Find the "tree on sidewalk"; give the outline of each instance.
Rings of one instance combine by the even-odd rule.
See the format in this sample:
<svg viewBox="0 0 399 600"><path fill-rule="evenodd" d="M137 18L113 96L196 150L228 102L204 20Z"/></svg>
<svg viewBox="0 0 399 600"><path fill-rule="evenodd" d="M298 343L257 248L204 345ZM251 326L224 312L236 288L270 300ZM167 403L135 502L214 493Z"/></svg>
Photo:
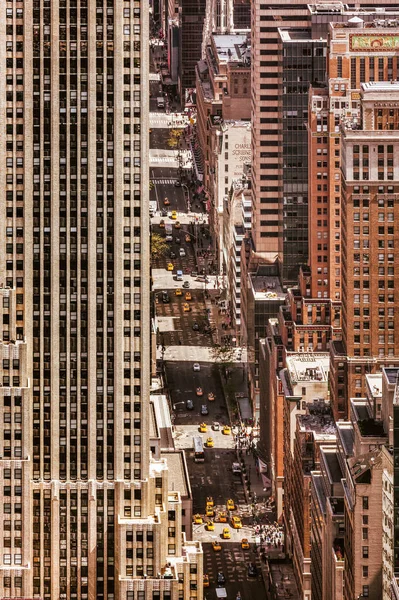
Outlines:
<svg viewBox="0 0 399 600"><path fill-rule="evenodd" d="M151 233L151 254L156 257L164 256L167 252L169 247L164 238L160 234L156 233Z"/></svg>
<svg viewBox="0 0 399 600"><path fill-rule="evenodd" d="M179 145L180 138L182 134L182 130L176 129L172 129L170 132L169 137L167 143L170 148L177 148Z"/></svg>
<svg viewBox="0 0 399 600"><path fill-rule="evenodd" d="M231 365L235 356L235 348L231 346L221 345L216 343L211 350L211 355L215 363L219 364L226 368Z"/></svg>

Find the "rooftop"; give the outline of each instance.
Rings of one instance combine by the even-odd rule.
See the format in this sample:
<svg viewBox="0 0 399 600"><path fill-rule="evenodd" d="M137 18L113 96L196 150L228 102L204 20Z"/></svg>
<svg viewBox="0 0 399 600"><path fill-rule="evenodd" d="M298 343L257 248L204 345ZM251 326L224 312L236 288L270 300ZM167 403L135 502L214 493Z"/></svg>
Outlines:
<svg viewBox="0 0 399 600"><path fill-rule="evenodd" d="M326 500L327 502L325 491L323 480L323 477L320 472L313 471L315 472L311 472L311 477L312 485L315 491L317 497L318 503L323 514L327 513L326 512Z"/></svg>
<svg viewBox="0 0 399 600"><path fill-rule="evenodd" d="M399 92L399 81L395 80L389 81L376 81L364 83L361 84L361 89L365 95L374 92ZM399 42L397 47L399 50Z"/></svg>
<svg viewBox="0 0 399 600"><path fill-rule="evenodd" d="M167 399L165 395L157 394L152 394L151 399L154 409L155 421L156 419L155 428L151 422L150 435L152 437L160 437L162 450L171 449L175 448L172 433L172 424L170 418L170 414ZM155 430L156 434L153 434Z"/></svg>
<svg viewBox="0 0 399 600"><path fill-rule="evenodd" d="M369 406L367 400L359 398L350 398L352 419L356 422L360 432L363 437L386 437L382 421L379 421L372 418L369 411Z"/></svg>
<svg viewBox="0 0 399 600"><path fill-rule="evenodd" d="M333 514L338 515L343 515L344 513L344 498L336 497L329 497L329 501Z"/></svg>
<svg viewBox="0 0 399 600"><path fill-rule="evenodd" d="M349 422L339 421L336 424L338 438L340 439L342 447L346 457L353 455L354 437L353 425Z"/></svg>
<svg viewBox="0 0 399 600"><path fill-rule="evenodd" d="M328 472L329 478L331 483L340 483L343 476L337 454L337 449L329 451L330 449L326 448L321 450L322 452L324 463Z"/></svg>
<svg viewBox="0 0 399 600"><path fill-rule="evenodd" d="M381 464L381 452L377 449L365 454L355 457L348 459L348 466L350 470L351 474L355 481L361 484L366 484L371 483L371 472L374 467Z"/></svg>
<svg viewBox="0 0 399 600"><path fill-rule="evenodd" d="M384 367L382 371L388 381L388 383L394 385L397 383L399 376L399 367Z"/></svg>
<svg viewBox="0 0 399 600"><path fill-rule="evenodd" d="M296 30L288 28L279 28L278 31L281 39L283 43L297 43L299 42L316 44L321 45L326 45L326 39L320 38L312 38L312 34L311 29Z"/></svg>
<svg viewBox="0 0 399 600"><path fill-rule="evenodd" d="M238 35L222 34L213 34L213 40L217 53L219 62L233 62L242 63L248 60L248 66L250 66L250 45L248 44L247 35L237 34Z"/></svg>
<svg viewBox="0 0 399 600"><path fill-rule="evenodd" d="M376 8L365 8L362 12L358 12L346 22L342 21L331 22L331 27L336 30L343 29L356 29L361 36L363 29L380 29L395 28L399 27L399 13L397 8L387 12L387 8L374 9ZM361 17L363 16L375 14L376 19L364 21ZM384 18L388 16L391 18ZM347 12L346 14L351 14Z"/></svg>
<svg viewBox="0 0 399 600"><path fill-rule="evenodd" d="M297 420L301 432L313 432L315 438L320 441L333 441L336 437L336 429L332 415L310 414L303 415L297 415Z"/></svg>
<svg viewBox="0 0 399 600"><path fill-rule="evenodd" d="M314 381L327 382L329 370L329 353L308 353L288 352L287 355L286 361L291 380L293 383Z"/></svg>
<svg viewBox="0 0 399 600"><path fill-rule="evenodd" d="M284 301L286 295L283 291L280 282L279 278L277 276L269 275L264 276L262 275L250 274L250 279L252 286L253 292L256 300L279 300Z"/></svg>
<svg viewBox="0 0 399 600"><path fill-rule="evenodd" d="M371 396L374 398L382 398L382 372L377 374L366 374L366 384Z"/></svg>
<svg viewBox="0 0 399 600"><path fill-rule="evenodd" d="M191 497L191 491L188 478L187 468L184 456L184 451L176 451L172 452L161 452L161 459L166 460L168 468L168 473L169 491L179 491L182 498Z"/></svg>

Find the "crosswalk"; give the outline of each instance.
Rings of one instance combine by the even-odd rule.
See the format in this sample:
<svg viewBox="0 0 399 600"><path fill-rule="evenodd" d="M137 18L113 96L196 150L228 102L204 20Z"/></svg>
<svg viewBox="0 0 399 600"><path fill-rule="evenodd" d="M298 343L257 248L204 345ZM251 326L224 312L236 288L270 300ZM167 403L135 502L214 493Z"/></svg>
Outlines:
<svg viewBox="0 0 399 600"><path fill-rule="evenodd" d="M151 178L151 182L156 185L156 184L163 185L174 185L176 179L161 179L153 178L152 180Z"/></svg>
<svg viewBox="0 0 399 600"><path fill-rule="evenodd" d="M180 120L176 121L166 117L162 118L150 118L150 127L155 127L160 126L166 128L164 127L182 128L186 127L188 125L188 121L183 120L185 121Z"/></svg>

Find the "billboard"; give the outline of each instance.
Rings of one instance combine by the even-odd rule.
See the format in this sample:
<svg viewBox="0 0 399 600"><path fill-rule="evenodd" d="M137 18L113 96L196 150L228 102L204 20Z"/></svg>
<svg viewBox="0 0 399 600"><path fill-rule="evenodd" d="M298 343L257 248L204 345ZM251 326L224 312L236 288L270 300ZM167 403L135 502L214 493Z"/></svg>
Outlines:
<svg viewBox="0 0 399 600"><path fill-rule="evenodd" d="M386 33L388 34L350 34L350 48L352 51L365 52L394 51L399 51L399 35L395 35Z"/></svg>

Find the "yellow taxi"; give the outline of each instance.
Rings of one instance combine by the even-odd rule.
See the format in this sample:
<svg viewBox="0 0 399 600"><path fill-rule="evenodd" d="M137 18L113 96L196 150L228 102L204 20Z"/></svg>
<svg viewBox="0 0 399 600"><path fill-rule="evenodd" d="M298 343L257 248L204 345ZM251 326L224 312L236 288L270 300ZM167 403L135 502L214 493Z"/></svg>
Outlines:
<svg viewBox="0 0 399 600"><path fill-rule="evenodd" d="M235 504L233 499L228 499L226 503L227 512L228 511L235 510Z"/></svg>
<svg viewBox="0 0 399 600"><path fill-rule="evenodd" d="M213 507L209 506L207 506L206 509L206 517L210 518L214 518L214 511Z"/></svg>
<svg viewBox="0 0 399 600"><path fill-rule="evenodd" d="M173 210L171 213L171 219L176 220L177 218L177 211Z"/></svg>
<svg viewBox="0 0 399 600"><path fill-rule="evenodd" d="M204 574L203 577L203 587L205 588L209 587L210 583L209 582L209 576L206 574Z"/></svg>
<svg viewBox="0 0 399 600"><path fill-rule="evenodd" d="M213 507L214 505L214 501L212 496L208 496L206 500L206 506L209 506Z"/></svg>
<svg viewBox="0 0 399 600"><path fill-rule="evenodd" d="M209 392L207 396L209 402L210 401L214 401L215 399L215 394L213 392Z"/></svg>
<svg viewBox="0 0 399 600"><path fill-rule="evenodd" d="M208 437L206 441L206 446L209 448L213 448L214 446L214 441L212 437Z"/></svg>
<svg viewBox="0 0 399 600"><path fill-rule="evenodd" d="M175 291L175 295L178 296L182 296L183 292L182 294L182 290L181 288L177 288Z"/></svg>
<svg viewBox="0 0 399 600"><path fill-rule="evenodd" d="M231 533L229 528L228 527L224 527L226 528L223 528L222 535L223 539L230 539L231 537Z"/></svg>
<svg viewBox="0 0 399 600"><path fill-rule="evenodd" d="M191 240L191 237L188 233L185 237L186 244L187 242L188 244Z"/></svg>
<svg viewBox="0 0 399 600"><path fill-rule="evenodd" d="M241 542L241 548L245 550L246 550L250 548L249 542L247 538L243 538Z"/></svg>
<svg viewBox="0 0 399 600"><path fill-rule="evenodd" d="M164 229L165 228L165 224L164 220L161 220L159 224L159 227Z"/></svg>
<svg viewBox="0 0 399 600"><path fill-rule="evenodd" d="M220 542L215 540L215 541L212 542L212 547L215 552L221 551L222 550L222 546L221 546Z"/></svg>
<svg viewBox="0 0 399 600"><path fill-rule="evenodd" d="M231 434L231 430L230 426L225 425L222 430L222 433L225 435L229 435Z"/></svg>
<svg viewBox="0 0 399 600"><path fill-rule="evenodd" d="M200 434L201 433L206 433L207 431L207 427L206 423L201 423L199 427Z"/></svg>
<svg viewBox="0 0 399 600"><path fill-rule="evenodd" d="M188 303L184 303L183 306L183 311L186 312L190 312L191 310L191 308L189 304Z"/></svg>
<svg viewBox="0 0 399 600"><path fill-rule="evenodd" d="M199 514L195 514L193 517L194 524L202 524L203 522L202 516Z"/></svg>
<svg viewBox="0 0 399 600"><path fill-rule="evenodd" d="M167 268L168 271L173 271L174 269L174 265L172 263L168 263Z"/></svg>
<svg viewBox="0 0 399 600"><path fill-rule="evenodd" d="M166 197L165 196L163 203L165 206L169 206L170 204L170 202L168 198Z"/></svg>
<svg viewBox="0 0 399 600"><path fill-rule="evenodd" d="M208 531L213 531L215 530L215 526L213 521L212 520L209 520L208 522L207 520L206 527Z"/></svg>
<svg viewBox="0 0 399 600"><path fill-rule="evenodd" d="M174 226L175 226L176 229L180 229L181 227L181 225L179 221L176 221Z"/></svg>
<svg viewBox="0 0 399 600"><path fill-rule="evenodd" d="M242 523L241 519L237 516L233 516L232 519L232 525L234 529L238 529L242 528Z"/></svg>
<svg viewBox="0 0 399 600"><path fill-rule="evenodd" d="M192 300L192 296L190 292L188 290L185 294L185 299L186 301L190 301Z"/></svg>
<svg viewBox="0 0 399 600"><path fill-rule="evenodd" d="M224 511L223 511L219 513L219 522L223 523L227 523L227 513Z"/></svg>

